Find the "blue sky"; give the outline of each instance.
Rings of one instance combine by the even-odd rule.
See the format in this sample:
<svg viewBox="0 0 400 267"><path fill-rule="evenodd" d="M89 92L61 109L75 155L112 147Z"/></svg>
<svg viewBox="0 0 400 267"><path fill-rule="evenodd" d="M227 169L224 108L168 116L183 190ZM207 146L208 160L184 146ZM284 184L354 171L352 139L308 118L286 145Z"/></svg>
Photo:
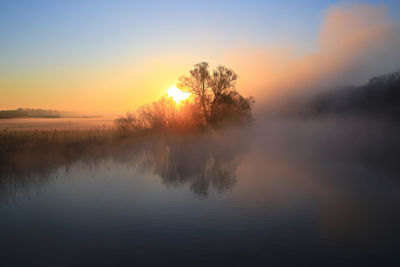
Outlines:
<svg viewBox="0 0 400 267"><path fill-rule="evenodd" d="M281 39L295 39L306 46L310 44L309 40L314 38L317 33L322 11L338 1L321 0L317 1L7 1L1 0L0 5L1 14L0 19L1 64L3 68L15 65L22 67L35 66L35 61L54 63L65 63L77 61L93 61L121 56L125 53L139 54L180 49L201 49L213 42L217 50L244 40L259 45L277 42ZM372 3L385 4L393 18L398 18L400 6L399 1L372 1Z"/></svg>

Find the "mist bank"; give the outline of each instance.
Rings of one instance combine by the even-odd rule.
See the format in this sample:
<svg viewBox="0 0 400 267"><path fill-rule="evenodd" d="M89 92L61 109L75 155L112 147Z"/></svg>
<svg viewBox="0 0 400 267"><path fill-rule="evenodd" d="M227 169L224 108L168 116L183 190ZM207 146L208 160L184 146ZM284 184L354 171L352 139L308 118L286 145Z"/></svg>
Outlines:
<svg viewBox="0 0 400 267"><path fill-rule="evenodd" d="M390 120L398 121L400 118L400 71L373 77L365 84L357 86L347 86L323 90L304 93L294 93L269 108L263 115L274 115L280 117L303 118L314 118L339 117L343 118L350 117L360 117L373 119Z"/></svg>
<svg viewBox="0 0 400 267"><path fill-rule="evenodd" d="M364 116L376 118L399 120L400 118L400 71L371 78L367 84L359 86L354 86L325 92L317 95L311 99L304 112L304 115L308 116L329 115L331 114L343 116Z"/></svg>
<svg viewBox="0 0 400 267"><path fill-rule="evenodd" d="M350 168L371 174L373 173L382 180L392 180L398 184L400 146L397 140L400 132L400 127L388 121L366 119L316 118L312 119L272 118L255 121L250 127L233 127L198 133L155 132L151 131L136 133L126 136L121 136L115 131L110 130L55 132L48 131L38 132L20 132L16 135L3 135L0 145L0 201L10 199L19 191L27 191L34 185L51 183L55 173L68 171L73 166L80 165L95 169L105 164L124 165L137 169L141 172L155 174L166 187L188 186L197 195L206 196L211 188L221 193L227 191L236 185L238 172L245 176L249 173L262 176L263 172L258 168L271 171L280 167L284 172L288 164L294 166L308 166L313 169L319 169L326 173L340 175L340 170Z"/></svg>
<svg viewBox="0 0 400 267"><path fill-rule="evenodd" d="M240 75L240 81L239 86L245 94L254 96L256 100L254 112L262 117L266 114L281 113L288 110L295 114L300 113L305 113L314 98L320 95L343 91L343 98L347 98L347 89L364 86L371 77L387 74L398 70L400 59L398 52L400 48L400 26L397 21L392 18L384 5L378 5L346 2L330 6L321 15L321 20L314 39L308 40L308 50L302 50L302 44L295 41L284 40L264 46L258 46L245 43L241 46L227 52L223 61L234 67ZM357 103L349 102L349 106L359 105Z"/></svg>

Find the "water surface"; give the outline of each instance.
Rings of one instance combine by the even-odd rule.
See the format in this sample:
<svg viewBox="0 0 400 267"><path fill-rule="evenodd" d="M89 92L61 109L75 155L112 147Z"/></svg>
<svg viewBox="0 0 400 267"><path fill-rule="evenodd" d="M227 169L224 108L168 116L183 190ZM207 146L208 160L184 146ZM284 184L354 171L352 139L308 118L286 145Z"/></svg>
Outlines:
<svg viewBox="0 0 400 267"><path fill-rule="evenodd" d="M97 266L124 265L236 266L265 265L280 266L353 266L357 264L383 266L395 266L400 263L398 251L400 216L398 210L400 199L399 171L396 165L399 149L396 143L399 128L392 123L350 120L320 121L271 121L259 123L246 131L228 130L204 138L166 141L157 140L144 148L121 154L112 154L94 159L85 158L58 164L47 168L2 172L0 183L0 266Z"/></svg>

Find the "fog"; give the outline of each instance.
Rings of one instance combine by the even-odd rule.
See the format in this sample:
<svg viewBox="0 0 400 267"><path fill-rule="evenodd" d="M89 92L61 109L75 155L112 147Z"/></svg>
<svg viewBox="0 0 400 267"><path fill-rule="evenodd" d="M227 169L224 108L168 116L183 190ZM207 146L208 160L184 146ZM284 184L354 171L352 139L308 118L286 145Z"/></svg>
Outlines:
<svg viewBox="0 0 400 267"><path fill-rule="evenodd" d="M399 70L400 29L398 24L388 16L388 12L384 6L356 3L342 3L328 7L323 14L321 20L315 40L308 40L308 49L299 49L304 46L295 42L283 42L266 46L254 46L246 43L226 53L222 61L225 65L232 66L240 75L238 88L247 94L255 96L257 102L256 109L257 113L264 113L292 101L306 98L319 92L329 90L335 90L350 85L358 85L366 83L371 77Z"/></svg>
<svg viewBox="0 0 400 267"><path fill-rule="evenodd" d="M189 186L190 190L199 195L207 196L210 188L219 192L229 191L236 184L238 169L264 170L269 168L270 162L280 161L287 165L288 170L299 164L311 169L330 173L355 168L359 168L378 173L384 172L384 177L375 177L380 180L393 180L399 183L397 160L400 150L397 140L400 130L398 123L373 119L347 118L274 118L257 119L253 124L246 127L237 127L214 130L207 134L193 135L158 134L133 138L116 140L108 139L98 142L76 145L66 142L49 146L41 145L28 148L2 156L0 170L2 199L6 200L18 191L27 192L32 184L39 184L51 182L54 172L68 169L78 163L90 166L102 165L104 161L110 160L116 164L129 164L144 173L151 173L160 177L160 181L166 186Z"/></svg>
<svg viewBox="0 0 400 267"><path fill-rule="evenodd" d="M25 151L0 162L0 209L2 236L0 246L5 253L2 261L24 263L25 259L44 261L32 248L39 236L46 236L40 245L48 251L44 265L51 265L67 251L73 262L103 262L110 253L119 253L115 262L122 263L132 260L133 254L136 262L157 264L165 261L182 264L190 262L193 255L199 256L200 264L221 265L224 261L247 263L257 258L258 263L278 263L286 265L302 262L317 266L322 264L329 255L333 265L396 262L399 217L396 209L400 194L398 158L400 147L397 141L400 129L395 123L368 119L274 119L256 120L253 125L243 128L222 129L198 136L153 135L143 138L137 143L129 139L98 145L56 147L50 150ZM104 246L110 243L131 244L121 252L119 246ZM25 258L13 257L16 245ZM259 249L275 253L260 256ZM226 257L235 251L242 251L237 257ZM94 247L98 253L82 255L82 251L91 252ZM145 249L137 255L137 247ZM193 246L193 238L200 237ZM13 240L11 245L2 240ZM160 256L156 258L151 257L155 252Z"/></svg>

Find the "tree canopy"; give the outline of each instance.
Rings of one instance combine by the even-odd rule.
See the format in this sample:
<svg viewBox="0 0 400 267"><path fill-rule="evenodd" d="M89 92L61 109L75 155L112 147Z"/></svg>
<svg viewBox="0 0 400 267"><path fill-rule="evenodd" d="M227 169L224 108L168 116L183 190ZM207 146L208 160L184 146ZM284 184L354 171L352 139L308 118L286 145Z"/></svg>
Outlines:
<svg viewBox="0 0 400 267"><path fill-rule="evenodd" d="M224 66L220 65L210 74L209 69L209 64L205 62L194 64L194 68L190 71L190 75L180 77L178 86L182 89L190 91L194 97L195 105L202 115L202 119L201 123L205 125L216 125L227 122L239 123L241 124L251 121L251 109L254 102L253 97L245 98L236 90L236 83L238 76L233 70Z"/></svg>

